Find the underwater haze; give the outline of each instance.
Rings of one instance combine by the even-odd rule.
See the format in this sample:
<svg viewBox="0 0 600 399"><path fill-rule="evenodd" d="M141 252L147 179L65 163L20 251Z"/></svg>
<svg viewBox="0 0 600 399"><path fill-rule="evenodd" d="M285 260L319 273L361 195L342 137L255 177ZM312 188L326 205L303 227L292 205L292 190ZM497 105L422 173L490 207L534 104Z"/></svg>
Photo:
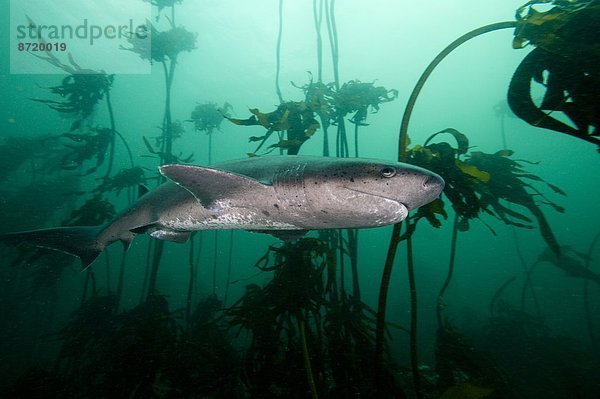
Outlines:
<svg viewBox="0 0 600 399"><path fill-rule="evenodd" d="M0 89L0 398L84 398L600 398L600 227L599 198L600 101L599 42L600 6L597 0L471 1L417 2L382 0L262 0L244 1L140 0L63 3L12 0L2 3ZM441 194L397 223L375 228L311 230L307 233L255 232L230 224L182 235L150 224L124 229L134 240L108 246L89 267L74 255L81 237L73 233L45 242L17 232L63 227L81 233L79 226L103 226L143 203L165 180L158 167L171 164L196 165L213 172L222 162L258 157L298 156L377 159L378 164L408 163L440 175L446 183ZM133 31L114 40L109 26L92 46L88 38L52 36L50 26L74 26L84 20L106 26L132 20ZM255 174L298 185L303 196L311 190L300 171L266 169L254 174L233 170L234 180L264 184ZM212 213L206 199L230 194L216 179L193 195ZM363 214L377 205L353 202L356 195L338 199ZM155 196L154 209L165 211L171 198ZM244 202L250 194L230 187Z"/></svg>

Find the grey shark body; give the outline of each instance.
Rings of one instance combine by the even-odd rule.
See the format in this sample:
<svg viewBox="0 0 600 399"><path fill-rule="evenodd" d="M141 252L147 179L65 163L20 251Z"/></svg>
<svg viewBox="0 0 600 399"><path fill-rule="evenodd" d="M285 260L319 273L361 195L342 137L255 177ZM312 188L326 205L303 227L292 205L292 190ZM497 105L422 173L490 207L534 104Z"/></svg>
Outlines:
<svg viewBox="0 0 600 399"><path fill-rule="evenodd" d="M216 229L239 229L272 234L283 239L297 238L314 229L377 227L396 223L406 218L409 211L430 202L439 196L444 186L443 180L436 174L418 167L399 163L357 158L334 158L299 156L258 157L220 163L205 167L186 165L164 165L159 171L170 180L148 193L106 225L90 227L68 227L7 234L1 237L5 241L27 242L37 246L58 250L80 257L86 267L113 241L122 241L127 249L136 234L146 233L157 239L185 242L193 231Z"/></svg>

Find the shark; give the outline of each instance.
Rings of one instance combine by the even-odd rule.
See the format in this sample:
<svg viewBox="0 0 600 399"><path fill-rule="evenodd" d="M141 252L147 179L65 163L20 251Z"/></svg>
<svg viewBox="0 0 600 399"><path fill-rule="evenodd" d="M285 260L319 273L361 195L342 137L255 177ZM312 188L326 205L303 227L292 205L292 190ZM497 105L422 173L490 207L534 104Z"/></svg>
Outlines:
<svg viewBox="0 0 600 399"><path fill-rule="evenodd" d="M10 233L0 235L0 241L12 244L26 244L56 250L79 257L84 267L91 265L104 249L113 242L121 241L127 250L136 235L147 234L156 239L181 243L186 242L195 230L237 229L270 234L283 240L293 240L302 237L310 230L350 228L371 228L395 224L405 219L410 211L426 204L439 197L444 187L444 180L437 174L413 165L366 158L340 158L294 155L254 157L218 163L206 167L183 164L170 164L159 167L159 171L167 179L161 185L145 194L105 225L61 227Z"/></svg>

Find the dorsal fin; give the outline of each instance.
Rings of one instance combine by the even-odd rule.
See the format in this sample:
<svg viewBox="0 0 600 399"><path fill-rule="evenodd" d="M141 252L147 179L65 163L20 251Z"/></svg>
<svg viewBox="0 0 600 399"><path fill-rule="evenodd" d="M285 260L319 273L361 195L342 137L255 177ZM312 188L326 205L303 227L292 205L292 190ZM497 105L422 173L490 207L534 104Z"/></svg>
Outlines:
<svg viewBox="0 0 600 399"><path fill-rule="evenodd" d="M218 200L226 200L233 205L237 204L237 199L245 199L252 191L257 192L271 189L269 186L249 177L233 173L220 170L197 166L176 164L160 166L160 173L168 178L194 195L203 206L210 209L214 209Z"/></svg>

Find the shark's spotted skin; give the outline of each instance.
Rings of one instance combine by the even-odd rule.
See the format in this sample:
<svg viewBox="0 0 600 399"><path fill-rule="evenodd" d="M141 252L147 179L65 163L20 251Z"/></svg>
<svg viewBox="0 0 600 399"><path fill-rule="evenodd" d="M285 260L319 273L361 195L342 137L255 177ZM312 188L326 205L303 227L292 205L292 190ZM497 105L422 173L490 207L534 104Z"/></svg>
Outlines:
<svg viewBox="0 0 600 399"><path fill-rule="evenodd" d="M128 247L136 234L146 233L158 239L185 243L192 231L215 229L240 229L272 234L285 239L297 238L312 229L377 227L396 223L406 218L409 211L430 202L439 196L444 186L443 180L432 172L410 165L370 159L297 156L271 156L225 162L206 167L187 165L165 165L159 169L170 181L144 196L105 226L58 228L8 234L0 237L4 241L25 242L79 256L85 265L89 265L107 245L119 239Z"/></svg>

